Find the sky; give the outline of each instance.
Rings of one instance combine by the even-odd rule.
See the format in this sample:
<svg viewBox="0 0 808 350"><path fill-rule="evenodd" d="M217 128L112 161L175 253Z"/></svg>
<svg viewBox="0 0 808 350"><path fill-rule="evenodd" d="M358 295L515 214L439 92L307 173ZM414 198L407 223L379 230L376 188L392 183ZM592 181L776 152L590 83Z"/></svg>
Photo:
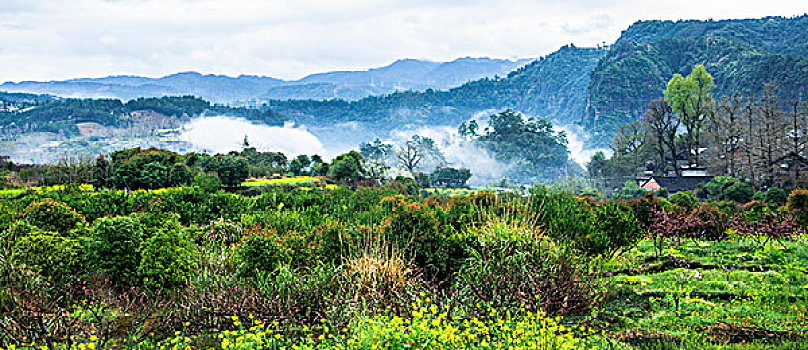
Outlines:
<svg viewBox="0 0 808 350"><path fill-rule="evenodd" d="M252 0L0 0L0 81L47 80L114 75L140 75L154 77L186 71L235 76L243 74L269 76L286 79L297 79L309 74L337 70L358 70L386 65L404 57L447 62L460 57L533 58L548 54L569 43L585 47L614 42L623 30L638 20L661 19L714 19L801 15L808 12L807 1L693 0L662 1L640 0L523 1L511 0L478 1L474 0Z"/></svg>

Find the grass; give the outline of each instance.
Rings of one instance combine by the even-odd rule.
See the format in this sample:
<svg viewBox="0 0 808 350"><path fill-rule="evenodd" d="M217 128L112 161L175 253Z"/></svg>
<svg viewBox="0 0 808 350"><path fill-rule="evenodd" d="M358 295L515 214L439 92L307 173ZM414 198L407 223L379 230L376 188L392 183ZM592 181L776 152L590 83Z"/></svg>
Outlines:
<svg viewBox="0 0 808 350"><path fill-rule="evenodd" d="M304 187L322 186L328 189L333 189L338 186L331 184L326 184L321 177L307 176L297 176L293 177L272 179L251 179L242 183L242 186L251 187L283 186L298 187Z"/></svg>
<svg viewBox="0 0 808 350"><path fill-rule="evenodd" d="M668 248L659 260L650 241L645 241L610 268L616 273L610 278L614 288L613 297L602 312L613 320L615 331L642 333L643 337L662 336L682 342L677 348L717 348L720 343L730 344L729 349L754 349L771 348L794 349L808 348L804 339L794 339L808 333L808 249L803 239L760 246L753 242L737 238L721 242L689 241ZM657 345L647 347L653 349L672 345Z"/></svg>
<svg viewBox="0 0 808 350"><path fill-rule="evenodd" d="M505 187L487 186L479 186L481 187L457 188L426 188L422 190L425 192L431 194L437 194L451 196L461 196L483 192L503 193L508 192L512 192L515 190L510 188Z"/></svg>

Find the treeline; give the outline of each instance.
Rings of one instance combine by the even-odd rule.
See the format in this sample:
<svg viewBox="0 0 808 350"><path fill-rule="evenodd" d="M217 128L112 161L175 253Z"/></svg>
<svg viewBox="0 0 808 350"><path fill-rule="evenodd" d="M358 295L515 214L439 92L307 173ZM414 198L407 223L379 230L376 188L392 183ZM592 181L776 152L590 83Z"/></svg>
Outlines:
<svg viewBox="0 0 808 350"><path fill-rule="evenodd" d="M665 99L650 101L643 119L620 127L612 142L613 155L609 160L601 153L594 155L589 164L590 177L602 188L614 188L644 171L650 171L655 175L680 175L683 170L705 167L710 174L743 179L756 188L784 187L791 188L806 184L808 129L808 102L800 99L783 101L776 85L766 83L761 94L747 94L733 92L716 99L712 91L717 84L703 66L696 66L689 76L674 75L664 92Z"/></svg>
<svg viewBox="0 0 808 350"><path fill-rule="evenodd" d="M252 147L246 147L241 151L212 155L196 152L181 154L157 148L142 149L138 147L116 151L106 155L99 155L95 160L87 159L65 160L53 165L18 165L4 161L0 170L0 188L11 187L48 186L76 183L92 184L96 187L136 190L183 186L197 186L212 192L222 187L236 188L249 178L274 178L290 176L324 176L336 183L351 185L374 185L386 180L385 174L367 162L359 152L353 151L337 156L329 164L319 155L301 155L291 158L280 152L261 152ZM448 170L444 168L436 180L440 183L453 181L446 175ZM470 177L470 173L465 176L464 182Z"/></svg>
<svg viewBox="0 0 808 350"><path fill-rule="evenodd" d="M228 115L261 122L271 125L279 125L286 121L284 117L269 108L254 109L244 108L237 108L213 104L200 98L189 96L172 96L156 98L139 98L125 102L115 99L72 99L39 101L30 108L18 111L0 111L0 131L11 133L15 133L39 131L60 133L69 136L78 135L77 122L93 122L112 127L125 127L137 121L130 113L138 111L150 111L166 116L185 119L207 113Z"/></svg>

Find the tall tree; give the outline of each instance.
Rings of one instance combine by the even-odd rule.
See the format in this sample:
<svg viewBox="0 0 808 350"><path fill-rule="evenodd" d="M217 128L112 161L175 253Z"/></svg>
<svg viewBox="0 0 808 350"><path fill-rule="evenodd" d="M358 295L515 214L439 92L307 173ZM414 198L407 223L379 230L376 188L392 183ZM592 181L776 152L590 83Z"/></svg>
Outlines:
<svg viewBox="0 0 808 350"><path fill-rule="evenodd" d="M687 155L690 164L698 166L700 162L700 157L702 142L702 133L705 122L714 111L714 100L711 91L715 86L712 76L706 70L703 65L696 65L686 79L677 73L670 80L664 93L665 99L671 107L674 113L678 114L686 130Z"/></svg>
<svg viewBox="0 0 808 350"><path fill-rule="evenodd" d="M791 109L787 126L787 137L788 143L785 155L782 160L788 165L792 175L792 179L796 184L800 179L801 173L801 169L808 166L808 158L806 158L806 147L808 144L808 101L797 100L790 105Z"/></svg>
<svg viewBox="0 0 808 350"><path fill-rule="evenodd" d="M673 114L669 105L663 100L655 100L650 102L647 110L644 116L645 123L649 131L650 141L652 141L658 157L658 165L657 169L664 175L668 168L677 171L676 161L677 157L676 134L681 120Z"/></svg>
<svg viewBox="0 0 808 350"><path fill-rule="evenodd" d="M710 163L714 165L714 172L725 175L735 177L739 177L739 164L738 153L741 149L744 141L744 126L741 121L743 116L744 102L740 94L735 94L731 97L724 96L717 105L716 111L710 119L709 128L708 139L712 144L715 151L713 159Z"/></svg>
<svg viewBox="0 0 808 350"><path fill-rule="evenodd" d="M779 161L783 154L784 148L783 142L785 139L785 125L786 125L776 91L777 87L771 84L766 84L762 98L757 107L756 123L757 131L756 143L752 149L756 171L759 177L759 184L767 186L773 185L779 169Z"/></svg>

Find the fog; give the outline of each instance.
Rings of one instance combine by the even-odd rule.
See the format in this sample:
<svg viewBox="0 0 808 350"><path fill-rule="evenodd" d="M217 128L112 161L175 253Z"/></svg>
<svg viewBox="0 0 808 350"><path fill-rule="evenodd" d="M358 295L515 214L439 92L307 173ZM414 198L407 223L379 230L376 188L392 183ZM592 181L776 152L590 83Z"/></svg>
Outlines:
<svg viewBox="0 0 808 350"><path fill-rule="evenodd" d="M449 166L457 168L468 168L473 175L468 184L475 185L487 185L503 178L509 169L510 165L499 161L487 150L473 142L465 139L458 134L456 126L423 126L417 128L392 132L391 136L396 144L402 144L414 134L433 139L436 145L444 155ZM435 164L427 164L420 169L428 173L434 170Z"/></svg>
<svg viewBox="0 0 808 350"><path fill-rule="evenodd" d="M414 135L432 138L450 167L470 169L473 176L468 182L472 185L486 185L500 180L506 176L512 165L498 160L490 152L474 142L459 135L456 126L445 125L429 126L415 126L391 131L388 135L372 135L360 125L343 125L309 130L304 126L297 126L292 123L288 123L282 127L257 124L244 119L225 116L204 116L190 120L184 127L179 138L199 150L214 153L223 153L242 150L245 134L250 145L261 151L282 152L290 157L300 154L319 154L328 160L339 154L358 148L359 143L371 141L377 137L397 146L402 145ZM586 148L587 135L580 127L573 125L555 125L555 131L564 131L567 136L570 158L579 164L584 166L595 152L602 151L609 155L609 149L596 149ZM419 165L419 170L428 173L433 171L436 163L425 162ZM470 119L477 119L481 130L487 125L485 119L480 117L487 112L482 112Z"/></svg>
<svg viewBox="0 0 808 350"><path fill-rule="evenodd" d="M586 144L588 137L587 133L578 125L554 125L555 132L562 131L566 133L568 144L568 149L570 153L570 158L584 168L590 160L592 155L601 150L608 157L612 154L611 150L606 148L587 148Z"/></svg>
<svg viewBox="0 0 808 350"><path fill-rule="evenodd" d="M179 138L195 147L208 152L219 153L226 153L230 151L240 151L243 147L243 142L246 134L250 146L262 151L282 152L288 156L293 156L301 154L325 154L326 150L321 141L304 127L298 127L289 122L281 127L256 124L244 119L225 116L203 116L192 120L184 126Z"/></svg>

